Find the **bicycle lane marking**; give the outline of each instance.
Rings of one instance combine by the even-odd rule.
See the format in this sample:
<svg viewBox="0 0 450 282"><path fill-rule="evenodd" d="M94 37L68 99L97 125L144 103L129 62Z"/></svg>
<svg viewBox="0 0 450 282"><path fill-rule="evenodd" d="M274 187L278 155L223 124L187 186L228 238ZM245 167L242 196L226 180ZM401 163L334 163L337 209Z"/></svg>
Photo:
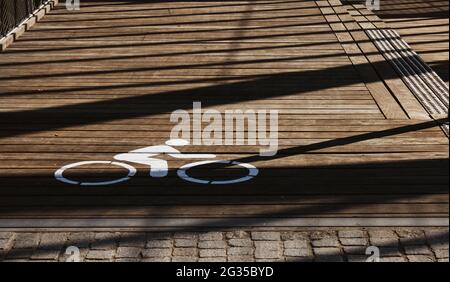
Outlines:
<svg viewBox="0 0 450 282"><path fill-rule="evenodd" d="M214 160L210 161L204 161L192 163L183 166L178 169L177 173L179 177L186 181L195 183L204 184L221 185L230 184L234 184L251 180L258 175L259 171L255 166L249 164L233 161L229 161ZM238 179L221 181L210 181L198 179L191 177L187 174L187 170L191 169L191 168L203 165L212 164L218 164L216 163L223 164L229 164L241 166L249 170L249 174L246 176Z"/></svg>
<svg viewBox="0 0 450 282"><path fill-rule="evenodd" d="M64 166L56 171L54 175L57 180L68 184L84 186L103 186L115 184L127 181L137 173L137 170L133 166L123 163L111 161L84 161L80 162L74 163ZM98 182L82 182L70 180L65 178L63 174L65 170L76 167L90 164L109 164L119 166L124 168L128 170L129 172L127 176L122 178L110 181Z"/></svg>

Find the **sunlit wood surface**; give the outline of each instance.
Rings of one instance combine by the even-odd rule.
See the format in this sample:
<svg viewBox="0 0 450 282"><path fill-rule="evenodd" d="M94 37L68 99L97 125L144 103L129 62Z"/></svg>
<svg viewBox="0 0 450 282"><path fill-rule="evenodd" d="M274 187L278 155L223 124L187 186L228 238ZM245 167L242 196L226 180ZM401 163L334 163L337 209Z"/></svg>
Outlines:
<svg viewBox="0 0 450 282"><path fill-rule="evenodd" d="M338 218L401 217L425 217L444 218L448 216L448 139L433 120L413 118L412 104L404 105L387 89L400 80L391 71L379 76L377 71L387 66L365 52L357 38L350 36L329 1L284 0L230 1L84 1L80 11L70 12L60 5L0 55L0 218L85 217L136 217L199 218L334 217ZM168 118L177 109L191 110L193 101L201 101L204 109L279 109L279 153L272 157L259 157L260 146L188 146L182 151L218 154L218 159L250 163L259 168L260 174L253 180L239 184L219 186L188 183L177 178L176 169L190 161L169 159L171 170L167 178L151 179L145 166L138 166L138 174L129 181L109 187L83 187L65 184L54 180L53 173L63 165L84 160L112 160L114 155L147 146L163 144L168 138L173 125ZM106 165L78 169L74 177L110 179L124 174L123 170ZM195 172L201 177L227 177L243 172L229 168L205 169ZM444 43L432 45L436 49L442 49Z"/></svg>

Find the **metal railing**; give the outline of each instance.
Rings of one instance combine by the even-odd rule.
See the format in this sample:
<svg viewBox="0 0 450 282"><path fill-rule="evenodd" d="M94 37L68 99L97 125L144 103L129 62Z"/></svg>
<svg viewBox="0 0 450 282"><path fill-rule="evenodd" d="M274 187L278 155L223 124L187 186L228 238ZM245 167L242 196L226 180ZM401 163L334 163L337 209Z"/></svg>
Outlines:
<svg viewBox="0 0 450 282"><path fill-rule="evenodd" d="M5 36L12 30L19 25L26 19L36 10L43 4L50 0L0 0L0 38Z"/></svg>

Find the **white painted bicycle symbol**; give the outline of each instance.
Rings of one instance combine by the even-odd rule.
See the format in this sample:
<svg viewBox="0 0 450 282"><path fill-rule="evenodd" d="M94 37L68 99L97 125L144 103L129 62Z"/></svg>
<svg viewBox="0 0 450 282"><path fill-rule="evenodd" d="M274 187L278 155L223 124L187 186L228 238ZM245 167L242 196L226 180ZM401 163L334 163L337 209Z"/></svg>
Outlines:
<svg viewBox="0 0 450 282"><path fill-rule="evenodd" d="M57 170L54 175L57 180L68 184L84 186L102 186L116 184L130 180L137 172L136 168L126 163L113 161L82 161L63 166ZM250 164L235 161L217 160L208 160L191 163L184 165L177 170L177 175L182 179L186 181L201 184L223 185L228 184L235 184L251 180L258 175L259 171L256 167ZM177 159L215 159L217 156L213 154L185 154L174 148L189 145L188 141L180 139L167 140L166 145L151 146L131 151L127 153L115 155L114 160L146 165L150 167L149 175L156 178L167 177L169 169L167 161L156 158L159 155L164 154ZM87 182L72 180L64 176L64 172L70 169L88 165L94 165L97 164L106 164L128 169L128 175L114 180L94 182ZM231 166L239 166L245 168L248 172L246 176L237 179L227 180L209 180L196 178L189 176L188 171L192 168L211 164L225 164Z"/></svg>

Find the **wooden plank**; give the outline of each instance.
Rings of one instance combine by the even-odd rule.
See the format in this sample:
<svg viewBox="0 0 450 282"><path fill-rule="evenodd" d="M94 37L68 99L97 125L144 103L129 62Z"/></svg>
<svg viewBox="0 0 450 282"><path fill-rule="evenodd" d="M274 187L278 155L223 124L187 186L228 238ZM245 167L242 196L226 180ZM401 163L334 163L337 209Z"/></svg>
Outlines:
<svg viewBox="0 0 450 282"><path fill-rule="evenodd" d="M129 3L125 1L82 2L83 10L67 13L61 5L0 56L0 215L1 219L103 218L106 222L112 218L183 218L188 221L203 216L219 221L231 216L237 220L264 217L313 219L341 219L444 218L448 216L448 138L443 137L437 123L409 119L396 102L382 98L388 92L379 76L363 74L371 65L334 9L322 1L262 0L257 2L239 1L178 1ZM59 183L53 173L63 165L84 160L111 160L114 155L142 147L165 143L171 130L170 113L177 109L192 110L192 101L202 101L203 109L279 109L279 154L269 158L258 157L260 146L186 146L182 152L215 153L218 159L237 160L255 165L260 174L249 182L224 186L199 185L181 180L175 171L192 160L169 160L169 177L157 179L148 177L148 166L136 165L139 173L128 182L107 187L84 187ZM70 177L94 181L119 177L125 171L112 166L95 165L69 170ZM199 167L195 172L198 177L223 179L240 176L244 172L237 167Z"/></svg>
<svg viewBox="0 0 450 282"><path fill-rule="evenodd" d="M93 195L102 195L107 196L116 195L120 195L125 198L131 195L165 195L175 197L182 195L209 196L213 195L218 196L229 195L233 195L237 197L261 195L269 196L278 195L327 195L331 194L329 187L333 185L335 190L334 195L357 194L363 195L370 194L384 195L397 193L407 195L442 194L448 194L448 183L444 184L435 183L414 185L414 183L401 184L400 181L392 183L383 182L373 185L367 184L363 186L350 183L343 186L335 186L329 182L320 185L308 183L293 190L292 186L296 184L291 182L282 185L275 190L264 187L269 179L265 179L265 181L244 186L229 187L225 190L210 187L204 188L179 182L170 182L171 185L166 185L167 181L161 185L157 185L154 181L130 182L125 186L118 186L106 188L88 190L85 188L73 187L69 187L65 190L61 189L61 185L52 184L52 182L39 181L34 184L47 185L38 190L30 184L17 182L18 185L12 185L4 187L0 192L1 195L17 196L19 194L25 194L31 196L53 195L63 198L73 195L83 196L89 198ZM337 182L340 179L337 177L333 179ZM389 216L388 211L385 215Z"/></svg>
<svg viewBox="0 0 450 282"><path fill-rule="evenodd" d="M3 217L9 217L20 211L20 216L31 216L36 217L36 210L42 215L64 217L88 217L93 213L98 214L104 217L135 217L150 216L159 217L163 216L168 217L216 217L216 218L239 215L242 218L256 216L267 216L294 217L301 216L324 217L332 214L340 216L352 216L356 215L367 216L381 216L386 215L386 209L391 210L390 216L413 215L419 214L432 216L438 214L441 216L448 214L448 204L435 204L431 205L423 204L407 204L409 205L390 204L374 206L370 205L358 206L355 207L345 204L341 206L337 205L333 208L328 205L280 205L276 206L270 205L238 205L226 206L222 205L194 206L154 206L122 208L118 207L108 207L104 208L100 207L70 209L64 206L51 209L52 208L38 207L37 208L27 207L26 211L20 208L16 208L0 209L0 215Z"/></svg>
<svg viewBox="0 0 450 282"><path fill-rule="evenodd" d="M55 136L49 137L13 137L1 139L0 144L5 145L22 145L26 146L33 145L44 145L48 144L59 145L74 146L76 151L76 145L109 146L127 145L136 147L143 146L147 146L150 144L159 144L164 143L167 139L154 137L140 138L126 137L113 140L106 138L73 137L67 138ZM405 137L400 139L396 138L371 139L359 141L355 141L353 145L346 145L335 142L336 146L325 147L324 150L340 150L333 147L338 147L343 150L350 150L351 147L362 152L368 152L381 150L381 148L391 148L386 152L399 151L406 151L410 150L419 151L430 151L433 147L444 148L440 145L448 146L449 143L448 138L438 137L422 137L418 138L412 137ZM319 139L309 138L289 138L287 139L280 139L278 142L280 149L287 148L294 146L307 146L315 144L328 143L332 144L335 139L329 139L323 138ZM254 152L250 149L256 150L252 144L241 148L235 148L235 146L229 149L222 149L226 152L237 150L242 150L246 152ZM196 151L207 152L209 147L203 148L189 146L183 150L190 151ZM215 150L215 146L211 146L211 150Z"/></svg>
<svg viewBox="0 0 450 282"><path fill-rule="evenodd" d="M373 132L399 128L401 125L395 124L391 125L387 124L379 124L349 123L345 121L327 123L327 121L318 122L318 124L308 121L298 121L280 120L278 123L278 131L283 133L296 132L363 132ZM112 121L111 124L100 124L73 126L64 129L66 130L87 131L141 131L164 132L170 132L176 123L172 123L169 121L156 123L151 121L139 123L138 119L136 123L132 121L128 124L116 124ZM219 132L230 131L236 132L236 125L224 125L223 129ZM437 125L434 127L422 129L419 132L425 132L440 131L439 126ZM13 130L18 126L13 124L6 124L1 126L6 130ZM33 128L32 124L28 125L23 125L22 128ZM210 124L204 120L201 124L204 127ZM193 132L203 131L197 128L190 131ZM44 122L40 121L42 124L46 124ZM63 126L64 126L64 123L59 123ZM89 132L83 132L87 134Z"/></svg>
<svg viewBox="0 0 450 282"><path fill-rule="evenodd" d="M384 114L387 118L402 119L408 118L389 91L380 80L377 74L353 38L351 33L345 25L346 20L339 17L348 15L344 9L343 11L341 1L317 1L319 7L335 33L338 39L342 44L354 66L362 77L375 100Z"/></svg>
<svg viewBox="0 0 450 282"><path fill-rule="evenodd" d="M334 204L357 203L369 205L383 203L398 204L402 203L407 204L431 204L436 203L445 204L449 202L448 195L442 194L434 194L429 195L406 197L403 195L350 195L345 198L345 202L338 198L332 196L322 195L313 195L291 196L286 197L273 195L271 196L243 196L241 197L222 195L218 197L206 196L202 197L196 196L181 196L177 197L169 196L159 196L131 195L125 198L121 196L93 196L89 198L81 196L70 196L70 204L80 206L95 206L100 202L104 205L110 205L114 204L122 206L129 206L131 202L136 205L176 205L182 203L185 205L193 205L191 204L204 205L218 204L227 205L236 205L265 204L275 204L281 201L285 204L289 205L302 204ZM51 203L59 206L68 204L63 198L56 196L52 196L12 197L3 195L0 201L0 206L13 206L18 202L24 205L31 206L37 206Z"/></svg>
<svg viewBox="0 0 450 282"><path fill-rule="evenodd" d="M102 152L109 153L119 153L131 151L137 148L149 145L139 141L135 142L125 141L121 144L131 144L129 145L114 144L115 142L96 142L99 145L92 145L93 141L86 142L85 140L67 142L68 144L56 141L50 141L48 145L42 145L42 141L33 140L28 142L22 142L18 144L10 144L6 145L3 143L0 152L6 156L10 153L20 152L20 156L33 158L34 152L43 155L50 152L63 154L75 152L80 153L98 153ZM422 144L397 146L395 145L380 145L374 144L370 146L367 144L360 144L356 145L343 145L326 148L311 149L307 152L312 153L380 153L405 152L435 152L439 151L443 152L448 151L448 144L436 145L426 145ZM221 148L215 148L203 149L198 146L185 150L185 152L196 152L211 153L215 152L224 153L240 153L247 154L251 153L258 154L262 147L250 145L248 146L233 146L227 149ZM290 146L283 145L278 147L279 150L289 150L293 152L302 152L302 148L296 149ZM76 148L77 145L85 145L81 148ZM162 144L164 140L160 140ZM155 144L158 141L154 140ZM32 152L33 154L26 154Z"/></svg>
<svg viewBox="0 0 450 282"><path fill-rule="evenodd" d="M368 58L375 66L381 76L410 118L427 120L432 119L428 113L405 84L379 52L375 45L371 41L369 37L363 32L355 33L356 40L367 43L360 43L362 48L366 53L375 55L369 55ZM362 10L368 10L364 7L358 8L355 4L354 14L359 15L362 17L361 21L356 19L356 23L363 29L367 29L376 28L367 16L362 15Z"/></svg>
<svg viewBox="0 0 450 282"><path fill-rule="evenodd" d="M448 156L448 152L418 152L377 154L350 153L346 154L334 154L330 153L325 155L317 154L290 154L279 152L278 156L274 159L270 158L263 158L255 155L237 154L220 154L220 160L250 161L260 168L297 168L306 167L342 165L361 165L375 163L383 164L383 162L425 160L423 159L436 160L445 160ZM31 159L2 160L0 168L4 169L9 168L20 168L24 169L33 168L44 168L57 169L65 163L67 164L72 160L78 161L85 160L111 160L111 155L94 154L75 156L71 160L69 155L55 154L50 157L39 154L37 158L30 160ZM190 161L172 160L169 165L169 168L179 168ZM110 165L98 165L100 168L105 167L110 167Z"/></svg>
<svg viewBox="0 0 450 282"><path fill-rule="evenodd" d="M432 5L429 1L423 0L418 0L413 3L405 3L401 6L392 0L386 0L380 11L376 11L376 15L380 17L386 25L398 31L404 40L408 42L412 47L440 76L447 83L449 79L448 68L449 55L448 51L449 37L448 31L449 27L449 19L448 15L449 9L448 2L443 0L434 1ZM441 46L439 50L435 50L437 46Z"/></svg>

